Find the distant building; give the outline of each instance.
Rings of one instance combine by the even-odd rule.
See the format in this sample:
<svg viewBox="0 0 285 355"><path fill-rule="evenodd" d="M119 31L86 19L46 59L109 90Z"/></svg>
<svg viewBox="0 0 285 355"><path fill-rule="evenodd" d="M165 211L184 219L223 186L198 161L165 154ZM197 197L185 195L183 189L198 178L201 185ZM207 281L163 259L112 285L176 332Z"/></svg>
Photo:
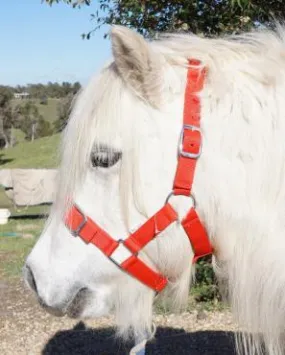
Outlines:
<svg viewBox="0 0 285 355"><path fill-rule="evenodd" d="M14 93L14 98L17 99L25 99L29 97L30 95L30 94L26 92L21 92L23 93Z"/></svg>

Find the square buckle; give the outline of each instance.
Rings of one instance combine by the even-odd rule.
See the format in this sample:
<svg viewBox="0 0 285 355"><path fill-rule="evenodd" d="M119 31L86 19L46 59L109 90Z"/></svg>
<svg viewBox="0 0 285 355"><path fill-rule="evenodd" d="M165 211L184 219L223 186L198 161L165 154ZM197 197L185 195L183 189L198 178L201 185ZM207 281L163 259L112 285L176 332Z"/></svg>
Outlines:
<svg viewBox="0 0 285 355"><path fill-rule="evenodd" d="M185 152L183 149L184 132L185 130L198 131L200 134L201 136L201 129L198 127L193 125L185 124L184 124L180 134L178 150L178 154L180 157L180 155L184 157L194 159L198 159L200 156L202 152L202 142L201 142L198 153Z"/></svg>
<svg viewBox="0 0 285 355"><path fill-rule="evenodd" d="M75 230L70 230L71 234L75 237L79 236L80 233L83 228L87 222L87 218L85 214L76 206L75 207L79 213L80 213L83 218L82 222L79 225Z"/></svg>
<svg viewBox="0 0 285 355"><path fill-rule="evenodd" d="M119 245L117 247L109 257L117 266L120 266L121 264L132 256L136 256L136 254L132 253L127 246L125 246L123 238L118 240ZM119 255L120 254L122 255Z"/></svg>

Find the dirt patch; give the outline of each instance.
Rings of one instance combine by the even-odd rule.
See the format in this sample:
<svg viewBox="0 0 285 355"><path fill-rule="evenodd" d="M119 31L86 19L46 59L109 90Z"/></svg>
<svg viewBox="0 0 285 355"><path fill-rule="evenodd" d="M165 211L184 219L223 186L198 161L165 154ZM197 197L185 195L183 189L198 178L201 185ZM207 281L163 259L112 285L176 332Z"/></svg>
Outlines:
<svg viewBox="0 0 285 355"><path fill-rule="evenodd" d="M4 269L7 264L12 262L15 258L16 254L15 252L6 252L8 251L2 252L0 250L0 277L1 283L5 284L3 283L5 282L1 280L5 280L5 273ZM2 299L2 293L1 295L1 301ZM1 306L0 304L0 308L1 310Z"/></svg>
<svg viewBox="0 0 285 355"><path fill-rule="evenodd" d="M31 295L19 281L0 281L1 300L0 307L0 333L1 355L34 355L38 354L49 355L71 355L75 354L86 355L122 355L128 353L128 345L123 345L114 339L113 318L104 318L94 321L81 322L67 318L55 318L42 310ZM160 355L181 354L202 355L230 355L234 354L233 335L229 331L237 330L228 312L218 313L204 312L203 317L196 311L175 315L156 315L154 320L156 325L159 326L156 339L147 345L147 355L155 354Z"/></svg>
<svg viewBox="0 0 285 355"><path fill-rule="evenodd" d="M7 251L1 252L0 250L0 259L2 264L4 264L4 263L9 261L10 259L14 257L16 253L14 252Z"/></svg>

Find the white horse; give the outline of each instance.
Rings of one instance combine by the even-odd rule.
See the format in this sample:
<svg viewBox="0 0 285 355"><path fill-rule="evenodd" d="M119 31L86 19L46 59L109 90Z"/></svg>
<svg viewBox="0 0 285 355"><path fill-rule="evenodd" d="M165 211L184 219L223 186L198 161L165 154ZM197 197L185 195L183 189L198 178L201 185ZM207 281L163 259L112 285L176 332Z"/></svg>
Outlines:
<svg viewBox="0 0 285 355"><path fill-rule="evenodd" d="M133 337L138 341L152 334L152 308L156 292L123 271L108 259L99 249L75 236L66 228L64 221L66 210L72 202L116 240L124 239L161 208L172 186L177 162L177 148L182 122L188 58L198 58L207 69L207 77L201 95L201 129L203 137L202 156L198 159L193 188L198 211L214 247L213 263L217 274L228 286L228 295L232 310L244 333L237 344L239 352L245 354L263 354L262 346L271 355L284 355L283 333L285 329L285 31L280 29L275 33L268 31L258 32L222 39L207 39L189 35L162 35L159 40L148 43L139 35L123 27L113 27L111 37L114 60L103 69L78 96L70 120L63 137L62 158L58 195L43 233L29 256L24 270L26 281L35 292L41 304L51 313L76 317L99 317L113 312L116 316L119 334L125 338ZM180 308L187 301L190 281L194 270L191 262L193 251L180 222L171 224L139 253L140 259L167 278L168 285L161 295ZM189 209L192 200L177 195L169 200L181 220ZM118 248L116 261L124 261L129 255L125 248Z"/></svg>

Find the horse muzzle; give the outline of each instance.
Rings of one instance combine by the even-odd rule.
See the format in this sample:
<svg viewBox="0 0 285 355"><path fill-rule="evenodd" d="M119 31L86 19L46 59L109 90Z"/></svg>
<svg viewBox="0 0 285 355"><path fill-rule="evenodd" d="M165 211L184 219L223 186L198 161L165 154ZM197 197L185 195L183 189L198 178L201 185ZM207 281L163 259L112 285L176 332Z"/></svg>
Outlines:
<svg viewBox="0 0 285 355"><path fill-rule="evenodd" d="M34 292L40 305L49 313L55 316L60 317L67 315L72 318L78 318L83 311L87 302L90 292L86 287L78 288L75 292L71 292L69 296L64 299L64 301L57 302L53 296L52 301L48 301L40 294L36 279L31 267L25 264L23 271L24 277L25 282L30 289Z"/></svg>

